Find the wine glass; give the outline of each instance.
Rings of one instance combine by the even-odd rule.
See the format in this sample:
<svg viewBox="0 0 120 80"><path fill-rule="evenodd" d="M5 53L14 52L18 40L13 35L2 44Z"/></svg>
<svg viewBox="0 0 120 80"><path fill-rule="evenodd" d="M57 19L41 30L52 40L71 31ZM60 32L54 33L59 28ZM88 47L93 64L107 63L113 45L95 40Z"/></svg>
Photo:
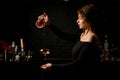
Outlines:
<svg viewBox="0 0 120 80"><path fill-rule="evenodd" d="M40 49L40 52L43 56L45 60L47 56L48 55L50 54L50 50L48 49Z"/></svg>
<svg viewBox="0 0 120 80"><path fill-rule="evenodd" d="M44 27L46 23L45 22L45 18L46 14L44 12L42 15L38 17L36 24L38 28L40 28Z"/></svg>

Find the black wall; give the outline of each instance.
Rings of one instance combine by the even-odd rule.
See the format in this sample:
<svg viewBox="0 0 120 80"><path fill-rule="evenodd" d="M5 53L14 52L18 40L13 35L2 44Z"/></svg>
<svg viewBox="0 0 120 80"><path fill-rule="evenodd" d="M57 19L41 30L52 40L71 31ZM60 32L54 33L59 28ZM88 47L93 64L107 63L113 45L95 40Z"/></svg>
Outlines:
<svg viewBox="0 0 120 80"><path fill-rule="evenodd" d="M0 4L5 4L1 6L1 21L0 34L1 38L0 39L3 40L7 41L10 45L12 41L13 41L17 42L18 46L20 42L19 43L20 38L23 38L25 43L25 46L26 50L31 50L35 52L33 53L39 55L39 50L42 48L48 48L51 50L51 54L50 56L54 58L58 58L67 59L71 58L71 50L73 45L74 44L69 41L68 41L61 39L56 35L48 28L42 29L41 30L35 27L35 21L36 21L38 16L44 12L48 13L49 16L52 23L60 29L65 32L70 33L79 33L78 28L76 23L77 15L76 11L78 7L80 7L82 4L90 2L89 0L70 0L70 2L65 2L61 0L57 1L49 1L27 0L22 0L18 1L5 1ZM106 1L102 0L91 0L91 2L93 1L98 7L102 12L103 14L102 18L101 23L104 22L104 23L100 28L99 26L99 31L101 34L101 41L104 41L104 34L107 34L109 38L109 40L111 44L116 43L120 43L119 34L119 25L120 27L119 21L120 15L119 17L120 1L118 0L110 0Z"/></svg>
<svg viewBox="0 0 120 80"><path fill-rule="evenodd" d="M40 3L36 3L35 7L34 4L31 4L32 8L33 9L29 11L29 21L28 19L29 23L28 22L30 31L28 37L29 39L28 44L30 44L30 48L32 49L34 49L32 48L37 49L33 51L38 51L42 48L49 48L51 52L50 56L53 58L67 59L71 58L71 54L72 46L73 46L72 42L59 38L52 30L47 27L43 29L39 29L35 27L35 22L38 16L44 12L46 12L48 15L52 23L57 27L64 32L69 33L77 33L76 29L77 30L78 29L76 23L76 17L77 17L76 13L75 9L76 10L74 6L70 4L66 3L62 3L46 4L48 5L44 4L44 5Z"/></svg>

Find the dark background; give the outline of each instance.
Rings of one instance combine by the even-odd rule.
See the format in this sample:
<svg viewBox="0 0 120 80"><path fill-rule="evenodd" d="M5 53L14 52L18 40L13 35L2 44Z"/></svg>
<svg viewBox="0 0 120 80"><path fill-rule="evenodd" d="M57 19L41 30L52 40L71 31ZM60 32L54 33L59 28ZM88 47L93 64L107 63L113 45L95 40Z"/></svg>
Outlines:
<svg viewBox="0 0 120 80"><path fill-rule="evenodd" d="M50 56L54 58L67 59L71 58L71 51L73 44L69 41L68 41L61 39L56 35L48 28L42 29L41 30L36 28L35 25L35 21L36 21L38 16L44 12L48 13L49 16L52 23L63 31L69 33L79 33L78 28L76 23L77 15L76 11L82 4L91 2L96 4L99 9L100 9L102 13L101 20L102 26L98 28L100 33L101 33L101 36L100 36L102 44L103 44L104 40L104 35L107 34L110 45L111 47L113 43L114 44L118 44L117 47L119 47L120 42L119 35L120 33L119 28L120 24L119 23L120 15L119 9L120 11L120 1L118 0L70 0L66 2L67 1L59 0L19 0L13 1L9 0L5 0L0 3L1 6L0 9L1 10L0 15L1 19L0 36L0 40L4 40L5 41L9 44L11 44L12 41L15 41L19 46L20 44L20 38L23 38L24 40L25 46L25 50L30 50L34 52L34 54L39 55L39 50L42 48L49 48L51 52L51 54Z"/></svg>
<svg viewBox="0 0 120 80"><path fill-rule="evenodd" d="M119 9L120 11L120 0L70 0L66 2L62 0L6 0L2 1L2 0L0 2L0 41L5 41L8 45L12 45L11 44L14 40L19 47L20 49L20 38L23 38L25 47L24 47L26 52L29 50L34 52L35 57L33 58L37 59L38 63L38 64L35 63L26 65L22 65L19 62L16 66L12 63L7 63L0 65L1 73L1 79L7 79L8 77L14 80L16 80L16 77L20 79L25 79L36 80L34 79L41 80L45 80L50 79L49 77L51 76L60 78L61 76L62 73L57 72L52 74L48 72L49 73L44 73L39 67L42 61L38 61L41 60L41 56L39 50L42 48L49 48L50 50L50 54L51 55L47 56L52 58L53 62L64 62L71 60L71 51L73 44L72 42L65 40L64 40L60 38L56 35L47 27L44 29L39 29L35 27L35 20L36 22L38 16L44 12L47 12L50 18L50 19L54 25L63 31L69 33L79 33L78 28L76 24L77 15L76 11L80 6L81 8L82 4L91 2L96 4L102 14L100 17L101 17L101 24L103 25L97 28L100 34L100 39L103 46L104 39L104 35L107 34L108 36L109 46L112 48L119 49L119 53L120 51L120 39L119 37L120 31L119 29L120 25L119 23L120 15ZM97 78L114 78L118 79L119 77L118 73L119 71L119 66L114 64L114 66L108 64L108 66L106 65L101 65L95 69L97 71L94 75L99 77ZM66 76L66 73L62 74ZM112 47L113 43L115 45ZM59 76L55 75L60 75L60 77ZM64 80L65 76L63 79ZM46 78L48 79L43 79Z"/></svg>

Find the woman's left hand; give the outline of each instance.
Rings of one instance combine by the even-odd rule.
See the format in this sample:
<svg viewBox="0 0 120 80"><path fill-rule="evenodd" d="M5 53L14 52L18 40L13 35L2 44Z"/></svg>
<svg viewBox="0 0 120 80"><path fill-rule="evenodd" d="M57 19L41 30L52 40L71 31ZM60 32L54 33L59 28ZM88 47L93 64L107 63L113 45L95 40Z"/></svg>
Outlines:
<svg viewBox="0 0 120 80"><path fill-rule="evenodd" d="M47 63L39 67L43 69L50 70L52 66L52 63Z"/></svg>

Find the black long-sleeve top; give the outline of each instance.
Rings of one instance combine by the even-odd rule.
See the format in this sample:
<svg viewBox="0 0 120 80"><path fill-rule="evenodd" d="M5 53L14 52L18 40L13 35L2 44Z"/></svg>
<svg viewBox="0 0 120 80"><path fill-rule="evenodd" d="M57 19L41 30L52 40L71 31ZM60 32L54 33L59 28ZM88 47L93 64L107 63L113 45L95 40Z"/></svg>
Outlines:
<svg viewBox="0 0 120 80"><path fill-rule="evenodd" d="M79 70L80 68L81 66L81 68L86 67L86 66L91 67L99 63L100 62L100 58L101 50L98 46L93 43L89 42L85 42L77 41L72 50L72 53L73 57L72 62L61 64L53 64L53 69L56 68L60 68L69 69L67 70L71 69L75 69Z"/></svg>
<svg viewBox="0 0 120 80"><path fill-rule="evenodd" d="M57 28L55 26L51 25L52 26L49 26L59 37L70 40L74 42L75 42L75 44L71 51L72 51L72 55L73 59L72 57L72 62L60 64L54 63L56 64L52 64L52 69L60 68L69 69L67 70L72 69L77 69L77 71L80 67L84 67L86 65L91 66L89 65L93 65L99 62L100 62L100 57L101 51L100 47L93 42L84 42L80 41L79 36L80 38L80 35L74 34L68 34L61 31Z"/></svg>

